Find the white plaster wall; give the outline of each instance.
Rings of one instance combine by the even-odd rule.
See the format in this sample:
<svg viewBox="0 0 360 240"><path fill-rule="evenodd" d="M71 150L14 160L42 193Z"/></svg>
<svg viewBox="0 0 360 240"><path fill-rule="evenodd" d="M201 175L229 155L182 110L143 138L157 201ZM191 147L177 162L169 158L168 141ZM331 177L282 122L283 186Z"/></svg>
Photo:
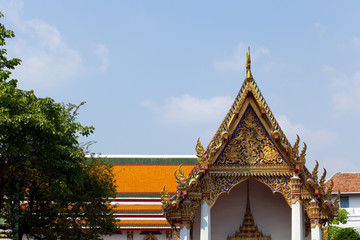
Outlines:
<svg viewBox="0 0 360 240"><path fill-rule="evenodd" d="M341 224L338 226L343 227L351 227L355 228L360 234L360 208L345 208L349 213L348 219L346 224Z"/></svg>
<svg viewBox="0 0 360 240"><path fill-rule="evenodd" d="M126 231L122 233L124 234L116 234L109 236L103 236L103 239L106 240L127 240L127 235ZM146 235L140 235L140 232L138 231L134 231L134 240L141 240L146 239L144 238L148 236ZM158 234L154 235L158 240L166 240L166 233L163 233L159 235ZM24 240L32 240L32 238L28 238L24 236L23 239ZM175 239L174 235L173 238L174 239Z"/></svg>
<svg viewBox="0 0 360 240"><path fill-rule="evenodd" d="M349 196L349 208L345 208L345 210L349 212L349 214L348 219L346 224L341 224L338 226L343 227L351 227L355 228L360 234L360 194L341 194L344 196ZM335 199L336 195L333 195L333 200Z"/></svg>
<svg viewBox="0 0 360 240"><path fill-rule="evenodd" d="M116 234L109 236L104 236L103 239L106 240L127 240L127 234L125 230L123 233L124 234ZM141 234L140 236L140 231L134 231L134 240L141 240L146 239L144 238L148 236L146 235ZM166 240L166 234L165 232L159 235L158 234L154 235L158 240ZM174 239L175 239L174 235L173 238Z"/></svg>
<svg viewBox="0 0 360 240"><path fill-rule="evenodd" d="M352 194L347 196L349 196L349 207L352 208L360 208L360 194Z"/></svg>
<svg viewBox="0 0 360 240"><path fill-rule="evenodd" d="M267 235L271 235L272 239L286 240L291 239L291 209L281 194L277 193L273 194L271 190L265 185L253 179L250 179L250 204L254 219L260 231ZM212 239L217 240L224 239L238 231L244 217L246 206L246 182L243 182L232 189L229 194L221 194L211 209L211 217ZM199 240L199 221L200 215L198 212L195 219L193 234L193 240Z"/></svg>
<svg viewBox="0 0 360 240"><path fill-rule="evenodd" d="M109 236L103 236L103 239L106 240L127 240L127 232L125 231L121 234L116 234ZM144 238L148 236L146 235L140 234L140 232L138 231L134 231L134 240L141 240L146 239ZM166 234L165 232L158 235L159 234L153 235L159 240L166 240ZM23 239L24 240L32 240L32 238L28 238L24 236ZM174 239L175 239L174 235L173 238Z"/></svg>

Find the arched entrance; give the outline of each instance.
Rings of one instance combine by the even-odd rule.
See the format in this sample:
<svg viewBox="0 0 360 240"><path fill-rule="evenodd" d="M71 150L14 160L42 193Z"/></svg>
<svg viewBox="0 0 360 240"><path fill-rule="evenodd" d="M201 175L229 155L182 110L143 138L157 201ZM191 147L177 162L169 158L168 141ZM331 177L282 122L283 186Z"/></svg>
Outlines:
<svg viewBox="0 0 360 240"><path fill-rule="evenodd" d="M230 236L234 236L237 231L238 233L243 222L244 216L246 215L247 201L247 182L249 182L249 195L250 207L253 219L259 230L266 236L271 234L271 239L291 239L291 210L287 202L280 193L273 193L268 186L250 177L248 180L240 183L231 189L229 194L225 193L220 195L214 204L211 209L211 231L212 239L226 239ZM193 239L199 239L199 233L200 215L198 212L195 217Z"/></svg>

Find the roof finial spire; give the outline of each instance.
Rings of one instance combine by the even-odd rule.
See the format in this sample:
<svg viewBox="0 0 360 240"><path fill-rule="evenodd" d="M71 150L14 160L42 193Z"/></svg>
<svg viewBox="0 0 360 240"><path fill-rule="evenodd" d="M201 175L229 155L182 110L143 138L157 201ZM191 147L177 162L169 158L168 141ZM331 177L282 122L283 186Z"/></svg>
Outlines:
<svg viewBox="0 0 360 240"><path fill-rule="evenodd" d="M250 213L251 212L250 207L249 191L249 178L247 181L247 202L246 213Z"/></svg>
<svg viewBox="0 0 360 240"><path fill-rule="evenodd" d="M246 79L250 79L249 80L253 78L252 76L251 69L251 64L250 49L250 45L248 48L248 51L246 55Z"/></svg>

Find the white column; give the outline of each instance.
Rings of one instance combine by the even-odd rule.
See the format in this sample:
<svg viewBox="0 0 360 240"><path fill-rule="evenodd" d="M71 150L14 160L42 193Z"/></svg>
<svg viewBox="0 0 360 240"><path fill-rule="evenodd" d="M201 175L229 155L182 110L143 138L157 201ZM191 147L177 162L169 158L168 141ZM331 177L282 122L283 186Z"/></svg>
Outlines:
<svg viewBox="0 0 360 240"><path fill-rule="evenodd" d="M180 240L190 240L190 230L185 226L183 226L180 230Z"/></svg>
<svg viewBox="0 0 360 240"><path fill-rule="evenodd" d="M291 219L291 240L303 240L304 238L304 224L303 217L302 206L299 201L296 201L293 205L292 203Z"/></svg>
<svg viewBox="0 0 360 240"><path fill-rule="evenodd" d="M309 203L310 218L311 224L311 240L322 240L322 225L320 222L320 214L319 203L314 197Z"/></svg>
<svg viewBox="0 0 360 240"><path fill-rule="evenodd" d="M292 203L291 210L291 240L303 240L304 238L304 222L303 211L301 203L301 180L298 175L294 175L290 180L291 190Z"/></svg>
<svg viewBox="0 0 360 240"><path fill-rule="evenodd" d="M209 205L205 200L201 206L201 223L200 236L200 240L211 240L211 209Z"/></svg>
<svg viewBox="0 0 360 240"><path fill-rule="evenodd" d="M320 228L319 227L317 224L315 228L311 228L311 240L322 240L322 229Z"/></svg>

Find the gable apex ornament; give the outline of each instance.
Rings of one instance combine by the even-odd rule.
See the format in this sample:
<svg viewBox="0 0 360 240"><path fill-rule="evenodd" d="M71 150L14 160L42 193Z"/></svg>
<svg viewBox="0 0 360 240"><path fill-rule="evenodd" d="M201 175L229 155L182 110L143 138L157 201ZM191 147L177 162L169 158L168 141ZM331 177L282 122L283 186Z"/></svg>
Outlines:
<svg viewBox="0 0 360 240"><path fill-rule="evenodd" d="M177 191L170 195L164 187L162 194L163 209L170 224L175 230L176 226L185 222L190 223L205 197L208 205L212 207L222 193L227 193L238 184L250 178L257 180L270 188L273 193L277 192L282 195L290 207L298 200L307 212L310 199L315 199L319 202L321 224L324 224L336 215L338 207L338 200L331 201L331 187L326 191L324 182L326 170L321 178L318 177L318 162L311 173L306 167L306 144L299 150L300 140L298 135L294 144L290 144L266 102L251 72L251 65L250 46L246 55L246 77L233 103L221 124L205 149L198 138L195 148L198 162L186 177L180 166L174 174L177 185ZM291 181L293 175L297 176L295 181Z"/></svg>
<svg viewBox="0 0 360 240"><path fill-rule="evenodd" d="M250 45L248 48L248 52L246 54L246 79L249 81L251 81L253 78L251 71L251 62L250 49Z"/></svg>

